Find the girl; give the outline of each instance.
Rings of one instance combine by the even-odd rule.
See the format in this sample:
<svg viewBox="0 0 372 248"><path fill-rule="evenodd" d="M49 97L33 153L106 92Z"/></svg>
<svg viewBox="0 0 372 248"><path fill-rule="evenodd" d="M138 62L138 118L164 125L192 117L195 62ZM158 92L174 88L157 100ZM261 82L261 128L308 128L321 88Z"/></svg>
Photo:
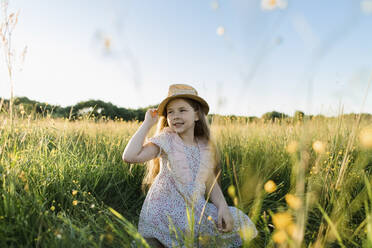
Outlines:
<svg viewBox="0 0 372 248"><path fill-rule="evenodd" d="M146 113L144 122L130 140L123 153L123 161L130 163L141 163L151 160L145 177L143 181L143 187L149 190L141 210L138 227L138 231L147 241L151 247L183 247L187 244L193 246L206 244L215 246L226 247L237 247L243 245L239 233L249 233L248 238L254 238L258 233L250 218L237 208L228 206L217 180L219 173L219 157L215 146L211 141L210 130L206 118L209 111L209 107L206 101L198 95L197 91L192 86L181 84L176 84L169 87L168 97L161 102L157 109L149 109ZM155 136L151 138L144 144L145 137L151 128L158 121L158 128ZM212 203L208 203L208 197Z"/></svg>

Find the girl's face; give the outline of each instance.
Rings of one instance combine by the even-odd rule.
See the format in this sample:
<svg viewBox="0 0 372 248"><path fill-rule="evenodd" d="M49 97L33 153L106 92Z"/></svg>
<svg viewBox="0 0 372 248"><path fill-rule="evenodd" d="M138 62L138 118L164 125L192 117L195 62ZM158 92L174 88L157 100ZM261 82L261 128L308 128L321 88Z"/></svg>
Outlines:
<svg viewBox="0 0 372 248"><path fill-rule="evenodd" d="M195 125L195 121L199 120L198 114L194 110L190 104L186 101L182 99L175 99L171 101L167 105L166 109L167 113L167 120L169 127L173 130L178 133L185 133L190 131L191 130L189 129L194 130Z"/></svg>

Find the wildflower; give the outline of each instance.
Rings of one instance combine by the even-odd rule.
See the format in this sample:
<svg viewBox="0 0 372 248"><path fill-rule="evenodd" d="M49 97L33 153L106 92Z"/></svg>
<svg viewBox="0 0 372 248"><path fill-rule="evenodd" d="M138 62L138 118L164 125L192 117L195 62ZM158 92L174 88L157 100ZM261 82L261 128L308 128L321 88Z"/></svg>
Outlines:
<svg viewBox="0 0 372 248"><path fill-rule="evenodd" d="M274 181L272 180L270 180L266 182L264 186L264 188L267 193L271 193L275 191L277 188L277 187Z"/></svg>
<svg viewBox="0 0 372 248"><path fill-rule="evenodd" d="M372 128L364 128L360 133L359 137L362 147L369 149L372 148Z"/></svg>
<svg viewBox="0 0 372 248"><path fill-rule="evenodd" d="M291 141L288 145L287 144L286 151L291 154L296 152L298 147L298 142L296 141Z"/></svg>
<svg viewBox="0 0 372 248"><path fill-rule="evenodd" d="M52 211L56 210L55 209L55 206L52 205L50 209Z"/></svg>
<svg viewBox="0 0 372 248"><path fill-rule="evenodd" d="M91 204L90 207L91 208L93 209L95 206L95 204Z"/></svg>
<svg viewBox="0 0 372 248"><path fill-rule="evenodd" d="M217 28L216 34L217 32L217 35L221 36L224 35L225 31L224 27L220 26Z"/></svg>
<svg viewBox="0 0 372 248"><path fill-rule="evenodd" d="M298 226L294 223L292 223L288 225L286 229L287 233L293 238L298 235L299 230Z"/></svg>
<svg viewBox="0 0 372 248"><path fill-rule="evenodd" d="M236 197L234 197L233 202L236 207L238 204L238 198Z"/></svg>
<svg viewBox="0 0 372 248"><path fill-rule="evenodd" d="M77 202L79 201L75 200L72 202L73 206L75 206L79 203Z"/></svg>
<svg viewBox="0 0 372 248"><path fill-rule="evenodd" d="M73 190L72 193L73 197L74 196L79 192L77 190Z"/></svg>
<svg viewBox="0 0 372 248"><path fill-rule="evenodd" d="M313 149L316 153L321 154L325 152L325 144L323 142L319 141L315 141L312 146Z"/></svg>
<svg viewBox="0 0 372 248"><path fill-rule="evenodd" d="M288 205L292 208L296 210L300 208L302 204L301 199L296 196L292 194L287 194L285 197L285 199Z"/></svg>
<svg viewBox="0 0 372 248"><path fill-rule="evenodd" d="M283 230L278 230L276 231L275 231L272 237L273 241L276 243L282 244L283 243L287 240L287 235L285 231Z"/></svg>
<svg viewBox="0 0 372 248"><path fill-rule="evenodd" d="M288 225L292 223L292 219L291 215L287 212L283 212L281 213L277 213L272 216L272 221L276 228L281 229L285 229Z"/></svg>
<svg viewBox="0 0 372 248"><path fill-rule="evenodd" d="M228 190L227 190L230 197L233 198L235 197L235 189L234 185L230 185L228 188Z"/></svg>
<svg viewBox="0 0 372 248"><path fill-rule="evenodd" d="M21 171L20 175L18 177L24 182L28 181L27 180L25 176L25 175L24 171Z"/></svg>
<svg viewBox="0 0 372 248"><path fill-rule="evenodd" d="M212 222L213 222L213 218L210 216L209 215L207 219Z"/></svg>

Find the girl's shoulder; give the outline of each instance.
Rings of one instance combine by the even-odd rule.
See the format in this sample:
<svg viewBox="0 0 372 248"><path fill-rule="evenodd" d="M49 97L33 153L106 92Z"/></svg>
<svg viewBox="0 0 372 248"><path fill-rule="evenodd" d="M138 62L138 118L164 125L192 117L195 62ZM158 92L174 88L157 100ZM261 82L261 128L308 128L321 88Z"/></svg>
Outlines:
<svg viewBox="0 0 372 248"><path fill-rule="evenodd" d="M167 127L164 128L156 135L153 137L158 137L169 141L171 138L172 140L175 133L171 128Z"/></svg>
<svg viewBox="0 0 372 248"><path fill-rule="evenodd" d="M152 137L147 139L147 141L152 143L158 146L168 154L171 152L172 148L172 141L173 139L172 134L172 130L169 128L163 128L160 132L156 134Z"/></svg>
<svg viewBox="0 0 372 248"><path fill-rule="evenodd" d="M166 127L164 128L152 137L153 138L161 138L169 136L174 132L168 127Z"/></svg>

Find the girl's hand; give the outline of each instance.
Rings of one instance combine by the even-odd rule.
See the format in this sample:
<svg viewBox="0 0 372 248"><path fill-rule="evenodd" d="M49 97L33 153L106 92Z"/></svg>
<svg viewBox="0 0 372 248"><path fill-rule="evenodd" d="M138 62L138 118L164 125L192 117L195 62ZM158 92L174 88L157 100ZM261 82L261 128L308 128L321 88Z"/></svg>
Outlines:
<svg viewBox="0 0 372 248"><path fill-rule="evenodd" d="M153 109L149 109L146 111L145 118L144 122L146 122L150 124L152 126L157 123L157 122L159 118L159 116L157 112L157 109L151 108Z"/></svg>
<svg viewBox="0 0 372 248"><path fill-rule="evenodd" d="M219 209L218 210L218 221L217 226L219 231L224 232L228 232L232 231L234 224L233 218L230 212L228 207L223 207Z"/></svg>

